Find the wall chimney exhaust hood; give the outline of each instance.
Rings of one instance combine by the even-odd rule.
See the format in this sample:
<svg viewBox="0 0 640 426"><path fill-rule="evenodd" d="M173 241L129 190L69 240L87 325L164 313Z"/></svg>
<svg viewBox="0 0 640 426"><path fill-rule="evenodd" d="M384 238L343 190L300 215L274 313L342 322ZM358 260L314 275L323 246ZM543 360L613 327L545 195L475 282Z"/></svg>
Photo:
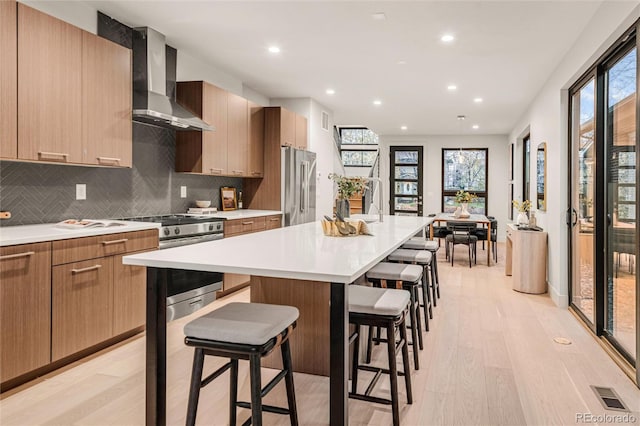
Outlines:
<svg viewBox="0 0 640 426"><path fill-rule="evenodd" d="M167 71L167 64L165 36L149 27L134 28L133 35L133 121L178 130L215 131L214 127L208 124L178 104L172 96L167 96L167 88L170 83L175 88L175 81L167 81L167 73L175 77L175 62L171 63L172 68Z"/></svg>

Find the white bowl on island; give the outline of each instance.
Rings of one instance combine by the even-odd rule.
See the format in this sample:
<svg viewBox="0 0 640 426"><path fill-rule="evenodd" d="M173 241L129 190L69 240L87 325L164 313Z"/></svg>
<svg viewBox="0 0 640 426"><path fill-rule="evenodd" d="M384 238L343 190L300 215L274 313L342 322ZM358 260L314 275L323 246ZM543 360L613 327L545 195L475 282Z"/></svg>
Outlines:
<svg viewBox="0 0 640 426"><path fill-rule="evenodd" d="M197 207L202 208L206 208L210 207L211 203L211 201L205 200L196 200L195 203Z"/></svg>

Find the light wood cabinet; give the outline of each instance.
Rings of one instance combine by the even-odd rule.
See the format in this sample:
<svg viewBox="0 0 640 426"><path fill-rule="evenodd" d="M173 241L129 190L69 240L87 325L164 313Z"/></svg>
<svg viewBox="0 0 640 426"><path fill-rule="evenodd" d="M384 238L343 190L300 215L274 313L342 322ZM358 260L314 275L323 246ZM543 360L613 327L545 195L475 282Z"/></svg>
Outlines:
<svg viewBox="0 0 640 426"><path fill-rule="evenodd" d="M289 146L301 149L307 149L307 119L303 116L297 114L282 107L268 107L269 112L265 117L266 122L265 127L265 138L275 138L279 140L280 146Z"/></svg>
<svg viewBox="0 0 640 426"><path fill-rule="evenodd" d="M228 136L227 125L228 109L227 92L211 84L201 81L177 82L177 101L206 122L215 127L216 131L182 131L176 133L176 171L180 172L216 175L228 175L228 161L227 142Z"/></svg>
<svg viewBox="0 0 640 426"><path fill-rule="evenodd" d="M38 243L4 247L0 248L0 324L0 369L2 383L48 364L50 360L51 312L51 242Z"/></svg>
<svg viewBox="0 0 640 426"><path fill-rule="evenodd" d="M87 32L83 32L82 61L82 163L94 165L132 167L132 130L131 113L132 107L131 50Z"/></svg>
<svg viewBox="0 0 640 426"><path fill-rule="evenodd" d="M118 255L114 257L113 268L113 335L115 336L145 325L146 319L146 267L130 265L124 265L122 262L123 255Z"/></svg>
<svg viewBox="0 0 640 426"><path fill-rule="evenodd" d="M282 215L274 215L266 217L266 230L281 228L282 226Z"/></svg>
<svg viewBox="0 0 640 426"><path fill-rule="evenodd" d="M228 115L227 124L228 134L227 138L228 166L231 175L240 177L249 175L248 162L249 157L248 148L248 100L232 93L228 93L227 97L228 103Z"/></svg>
<svg viewBox="0 0 640 426"><path fill-rule="evenodd" d="M279 109L280 119L280 132L281 146L296 146L296 114L293 112L281 107L275 107Z"/></svg>
<svg viewBox="0 0 640 426"><path fill-rule="evenodd" d="M295 114L295 148L306 150L308 145L307 140L307 119L303 116Z"/></svg>
<svg viewBox="0 0 640 426"><path fill-rule="evenodd" d="M13 0L0 1L0 52L2 52L2 60L0 60L0 111L3 111L0 115L0 158L6 158L13 159L17 158L17 26L17 3Z"/></svg>
<svg viewBox="0 0 640 426"><path fill-rule="evenodd" d="M81 146L82 127L80 118L82 113L82 31L76 27L19 3L18 8L18 109L18 159L78 163L82 163Z"/></svg>
<svg viewBox="0 0 640 426"><path fill-rule="evenodd" d="M248 177L253 177L255 178L264 176L264 107L249 101L248 104L249 135L248 160Z"/></svg>
<svg viewBox="0 0 640 426"><path fill-rule="evenodd" d="M547 232L537 231L521 230L512 224L508 224L507 228L505 275L513 275L513 289L520 292L535 294L547 293Z"/></svg>
<svg viewBox="0 0 640 426"><path fill-rule="evenodd" d="M106 340L113 336L112 330L113 306L112 296L113 292L113 257L106 257L56 266L52 270L52 361L58 360Z"/></svg>

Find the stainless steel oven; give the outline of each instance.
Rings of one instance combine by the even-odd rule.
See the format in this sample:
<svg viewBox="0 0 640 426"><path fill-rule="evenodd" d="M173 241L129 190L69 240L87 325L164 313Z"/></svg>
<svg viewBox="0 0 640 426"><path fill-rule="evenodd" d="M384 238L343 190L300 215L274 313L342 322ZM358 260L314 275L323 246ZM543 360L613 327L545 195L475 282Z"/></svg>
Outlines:
<svg viewBox="0 0 640 426"><path fill-rule="evenodd" d="M190 314L214 301L216 297L216 292L222 289L223 273L214 272L179 270L170 270L167 288L167 322ZM125 218L129 220L161 223L159 242L159 248L164 249L215 240L222 239L224 234L224 219L208 216L176 214L172 215L149 216Z"/></svg>

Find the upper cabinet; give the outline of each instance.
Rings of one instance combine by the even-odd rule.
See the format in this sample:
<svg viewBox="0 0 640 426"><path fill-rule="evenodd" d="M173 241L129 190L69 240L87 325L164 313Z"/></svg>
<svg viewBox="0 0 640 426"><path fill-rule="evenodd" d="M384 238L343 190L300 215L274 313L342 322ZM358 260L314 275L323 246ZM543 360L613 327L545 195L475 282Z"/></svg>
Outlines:
<svg viewBox="0 0 640 426"><path fill-rule="evenodd" d="M17 3L13 1L0 1L0 52L2 52L2 60L0 60L0 109L2 113L0 117L0 158L17 158L17 35Z"/></svg>
<svg viewBox="0 0 640 426"><path fill-rule="evenodd" d="M282 107L269 107L269 121L266 126L272 134L267 133L267 137L274 137L280 140L280 146L289 146L301 149L307 149L307 119L303 116L297 114Z"/></svg>
<svg viewBox="0 0 640 426"><path fill-rule="evenodd" d="M88 32L83 32L82 63L82 126L83 164L132 167L132 125L131 121L132 87L131 73L132 59L131 50Z"/></svg>
<svg viewBox="0 0 640 426"><path fill-rule="evenodd" d="M18 140L17 144L18 158L23 160L111 166L131 167L132 144L131 125L131 52L127 49L19 3L17 36L18 56Z"/></svg>
<svg viewBox="0 0 640 426"><path fill-rule="evenodd" d="M20 76L18 83L18 159L30 160L54 161L70 163L82 163L81 141L82 129L80 118L82 113L82 30L76 27L19 3L18 8L18 72Z"/></svg>
<svg viewBox="0 0 640 426"><path fill-rule="evenodd" d="M239 177L261 177L263 173L263 160L264 128L263 107L249 102L243 98L203 81L194 81L190 82L177 82L177 101L209 124L215 127L216 131L188 131L178 132L176 138L176 171L180 172Z"/></svg>

